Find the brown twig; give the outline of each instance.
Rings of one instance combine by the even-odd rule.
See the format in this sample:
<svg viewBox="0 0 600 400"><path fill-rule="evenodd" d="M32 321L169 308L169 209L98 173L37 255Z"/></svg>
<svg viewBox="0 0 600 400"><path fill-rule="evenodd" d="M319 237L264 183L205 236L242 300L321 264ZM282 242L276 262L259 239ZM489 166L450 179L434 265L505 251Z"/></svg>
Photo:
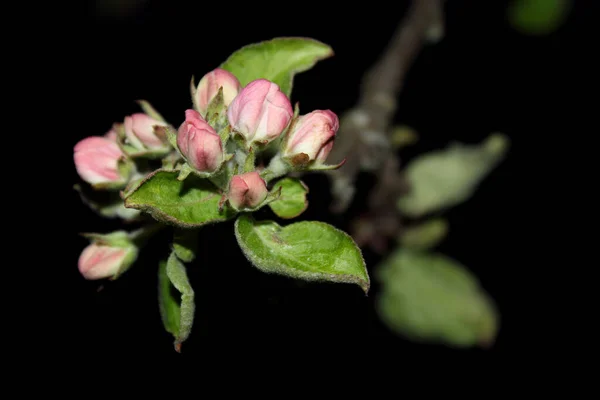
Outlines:
<svg viewBox="0 0 600 400"><path fill-rule="evenodd" d="M397 108L397 97L402 88L405 75L423 46L432 36L433 30L439 33L442 26L443 8L443 0L413 0L406 16L397 29L382 56L374 66L365 74L361 87L361 94L358 105L341 116L340 128L330 160L336 162L346 157L346 164L338 170L330 171L334 201L332 211L338 213L344 212L354 197L354 184L357 174L362 170L373 171L379 180L369 198L369 212L355 226L353 234L361 246L370 242L378 251L382 251L382 238L396 235L400 228L400 218L396 210L396 200L406 189L406 184L399 171L399 162L389 138L393 118Z"/></svg>

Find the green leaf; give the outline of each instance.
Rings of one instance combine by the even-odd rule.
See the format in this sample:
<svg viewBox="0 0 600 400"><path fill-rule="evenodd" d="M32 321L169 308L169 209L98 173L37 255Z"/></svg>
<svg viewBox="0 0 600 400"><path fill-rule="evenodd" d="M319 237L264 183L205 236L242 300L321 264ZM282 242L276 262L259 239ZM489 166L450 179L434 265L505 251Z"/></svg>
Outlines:
<svg viewBox="0 0 600 400"><path fill-rule="evenodd" d="M159 297L158 295L160 313L163 324L167 332L171 333L174 337L178 336L180 328L180 307L179 302L175 297L172 292L173 287L167 273L167 261L161 261L159 265Z"/></svg>
<svg viewBox="0 0 600 400"><path fill-rule="evenodd" d="M277 200L270 203L269 204L273 212L281 218L288 219L295 218L304 212L308 206L308 202L306 196L309 190L307 186L300 180L293 178L284 178L275 183L271 191L273 193L281 190L280 195Z"/></svg>
<svg viewBox="0 0 600 400"><path fill-rule="evenodd" d="M281 91L290 97L292 89L294 75L309 70L319 61L332 56L333 52L330 47L316 40L307 38L286 38L285 37L248 45L236 51L220 66L235 75L243 87L252 81L261 78L267 79L279 85Z"/></svg>
<svg viewBox="0 0 600 400"><path fill-rule="evenodd" d="M183 181L177 181L178 171L170 171L159 169L150 174L135 188L130 191L125 199L125 207L141 210L148 213L158 221L185 228L192 228L214 223L223 222L235 216L235 212L227 207L219 212L219 203L221 195L212 183L205 179L201 179L193 174Z"/></svg>
<svg viewBox="0 0 600 400"><path fill-rule="evenodd" d="M432 248L439 244L446 236L448 231L448 223L445 219L438 218L429 220L414 226L410 226L405 228L400 239L402 247L422 250Z"/></svg>
<svg viewBox="0 0 600 400"><path fill-rule="evenodd" d="M174 251L172 252L167 262L161 262L159 270L159 302L161 317L166 330L172 334L175 338L174 344L176 351L180 352L182 343L189 337L193 324L195 308L194 297L194 292L189 282L185 267L177 257ZM175 289L181 293L181 300L177 301L172 292L171 287L171 283Z"/></svg>
<svg viewBox="0 0 600 400"><path fill-rule="evenodd" d="M377 268L377 278L381 285L381 291L376 300L376 307L382 321L396 333L416 342L425 342L441 344L460 348L476 346L489 347L495 340L499 323L499 318L493 301L481 287L478 281L464 266L449 258L440 254L402 249L397 251Z"/></svg>
<svg viewBox="0 0 600 400"><path fill-rule="evenodd" d="M535 35L546 35L555 31L564 23L568 16L572 6L572 0L514 0L509 6L507 11L508 20L513 27L524 34Z"/></svg>
<svg viewBox="0 0 600 400"><path fill-rule="evenodd" d="M509 140L504 134L492 134L480 145L467 145L454 143L444 150L427 153L415 159L409 163L404 171L410 185L410 192L399 198L398 205L400 210L406 215L414 218L457 205L469 199L474 193L480 183L496 166L504 157L509 145Z"/></svg>
<svg viewBox="0 0 600 400"><path fill-rule="evenodd" d="M249 214L243 214L236 220L235 227L236 239L247 259L257 268L264 272L277 274L308 281L323 281L358 284L367 294L370 286L370 279L361 252L349 235L325 223L313 221L302 221L283 227L272 221L255 221Z"/></svg>
<svg viewBox="0 0 600 400"><path fill-rule="evenodd" d="M199 237L199 229L176 229L174 234L173 249L176 254L178 258L185 262L191 262L195 258L195 254L197 250L198 241Z"/></svg>

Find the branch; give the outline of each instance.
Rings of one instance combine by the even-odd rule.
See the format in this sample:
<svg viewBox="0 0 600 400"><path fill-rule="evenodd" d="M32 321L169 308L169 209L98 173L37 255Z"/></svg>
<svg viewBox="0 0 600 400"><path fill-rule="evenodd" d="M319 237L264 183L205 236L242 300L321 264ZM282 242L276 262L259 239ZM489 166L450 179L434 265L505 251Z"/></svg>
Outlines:
<svg viewBox="0 0 600 400"><path fill-rule="evenodd" d="M395 211L395 201L407 187L398 170L398 163L394 148L390 142L391 125L397 108L397 97L403 86L405 76L421 49L428 40L438 40L443 30L443 0L414 0L411 5L404 19L397 29L383 54L376 64L365 74L361 87L361 95L356 107L341 115L340 128L330 159L336 161L346 158L345 167L329 172L332 183L332 193L334 200L332 211L338 213L344 212L350 204L354 195L354 184L357 174L362 170L372 171L380 178L370 198L370 214L384 215L389 219L392 205ZM394 204L381 206L381 201Z"/></svg>

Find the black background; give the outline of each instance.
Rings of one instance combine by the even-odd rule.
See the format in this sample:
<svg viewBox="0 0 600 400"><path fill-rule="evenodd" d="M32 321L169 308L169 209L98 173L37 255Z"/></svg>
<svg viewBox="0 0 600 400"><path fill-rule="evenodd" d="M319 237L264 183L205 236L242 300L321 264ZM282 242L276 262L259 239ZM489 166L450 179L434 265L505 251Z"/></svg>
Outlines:
<svg viewBox="0 0 600 400"><path fill-rule="evenodd" d="M232 222L206 228L201 235L199 259L188 271L196 294L196 317L192 333L179 356L173 350L171 336L163 330L157 306L156 273L158 260L168 255L168 236L158 237L142 254L135 266L116 282L87 282L77 272L78 255L87 242L78 232L107 232L122 227L117 221L102 220L82 203L71 185L80 181L72 164L68 165L63 193L69 193L69 234L60 273L64 298L62 311L73 329L59 328L74 353L99 356L139 354L173 357L204 357L227 348L259 348L263 352L294 353L294 345L310 344L327 349L350 347L364 353L376 345L384 358L411 353L428 356L449 352L487 355L511 349L523 334L525 294L521 268L540 268L519 262L528 234L522 230L523 187L534 184L526 180L527 161L536 148L538 141L554 128L561 115L553 96L568 85L564 77L577 48L573 45L584 23L586 2L577 3L566 26L546 37L528 37L512 29L505 19L506 1L449 1L446 7L446 35L441 43L424 48L408 74L395 121L413 126L421 134L419 143L401 153L403 163L423 152L443 147L452 139L475 144L497 130L506 133L512 141L509 156L485 181L472 199L448 212L451 233L438 250L464 263L474 272L497 303L502 316L501 329L495 345L489 349L453 350L444 346L412 343L394 335L379 322L373 304L379 290L376 280L368 297L353 285L307 284L261 273L246 262L234 239ZM133 100L147 99L175 126L183 120L185 109L190 108L189 85L191 74L198 78L220 64L231 52L247 44L280 36L307 36L325 42L335 50L335 56L296 77L292 101L300 101L303 112L329 108L340 115L356 103L361 76L380 54L407 8L408 1L395 1L396 9L380 4L339 9L335 5L289 4L275 15L273 6L242 3L238 6L190 2L151 0L126 18L103 17L90 2L84 32L88 41L75 49L82 56L69 67L75 77L86 78L63 108L74 110L83 122L63 136L63 160L72 160L72 146L85 136L105 134L113 123L138 110ZM322 220L347 230L350 219L364 210L366 192L374 181L367 173L359 178L359 193L349 212L338 217L328 212L330 196L325 175L312 175L304 178L311 190L309 209L299 218ZM371 276L381 258L369 250L363 250ZM266 210L260 217L273 218Z"/></svg>

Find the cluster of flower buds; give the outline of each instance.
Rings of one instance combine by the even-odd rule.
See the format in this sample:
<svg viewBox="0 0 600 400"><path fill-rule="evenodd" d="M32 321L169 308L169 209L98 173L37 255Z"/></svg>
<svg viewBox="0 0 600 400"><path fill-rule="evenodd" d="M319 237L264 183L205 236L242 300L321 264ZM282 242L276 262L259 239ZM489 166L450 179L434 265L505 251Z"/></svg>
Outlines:
<svg viewBox="0 0 600 400"><path fill-rule="evenodd" d="M304 115L295 114L289 99L277 84L266 79L257 79L243 87L235 76L219 67L202 77L197 86L192 82L192 100L194 109L185 110L185 119L176 130L146 103L142 105L144 112L126 116L123 123L115 125L106 135L84 138L74 147L74 159L77 171L82 179L98 189L122 189L133 180L132 176L144 172L136 170L135 158L161 158L170 160L172 167L181 170L180 180L192 173L211 179L221 176L221 188L225 194L223 198L236 211L253 211L271 200L267 186L270 179L295 171L338 168L341 164L329 167L325 162L332 148L339 125L338 117L330 110L317 110ZM131 255L125 249L92 244L83 253L80 260L80 272L87 277L108 277ZM279 149L267 167L256 169L255 156L271 144Z"/></svg>
<svg viewBox="0 0 600 400"><path fill-rule="evenodd" d="M144 113L135 113L125 117L123 123L117 123L113 125L112 129L103 136L91 136L83 139L74 146L74 160L76 169L81 179L99 189L121 189L127 185L136 171L133 158L149 156L154 157L167 155L171 149L165 134L167 123Z"/></svg>
<svg viewBox="0 0 600 400"><path fill-rule="evenodd" d="M229 138L233 138L243 149L246 153L259 151L277 139L281 139L278 154L270 166L277 167L278 171L256 172L253 165L243 173L231 177L228 187L229 204L236 210L253 209L265 201L268 193L266 180L262 178L272 172L276 177L293 170L332 169L342 165L328 166L325 162L332 148L339 125L338 117L330 110L317 110L305 115L294 117L294 112L290 101L277 84L265 79L257 79L242 87L236 77L223 69L217 68L204 76L196 87L192 87L192 96L195 110L186 110L186 118L178 130L177 145L181 154L192 169L205 176L219 172L224 162L232 158L234 154L227 154L227 143ZM227 125L219 132L208 122L210 106L217 100L221 102L221 115L226 109Z"/></svg>

